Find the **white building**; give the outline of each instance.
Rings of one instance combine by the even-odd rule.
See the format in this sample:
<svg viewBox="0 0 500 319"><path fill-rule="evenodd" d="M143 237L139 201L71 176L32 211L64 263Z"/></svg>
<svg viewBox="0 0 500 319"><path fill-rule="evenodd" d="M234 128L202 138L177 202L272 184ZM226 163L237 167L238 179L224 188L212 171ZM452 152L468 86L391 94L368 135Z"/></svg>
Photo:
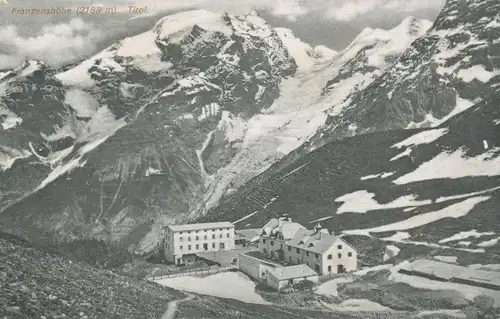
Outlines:
<svg viewBox="0 0 500 319"><path fill-rule="evenodd" d="M357 269L357 253L355 249L339 237L329 233L327 229L322 229L319 225L312 230L309 230L297 223L292 222L290 218L286 217L282 217L278 219L271 219L263 228L260 236L259 247L260 251L268 256L286 264L305 264L314 270L320 275L326 275L353 271Z"/></svg>
<svg viewBox="0 0 500 319"><path fill-rule="evenodd" d="M218 222L214 223L185 224L181 225L170 225L164 228L165 243L164 248L165 256L167 260L178 265L187 264L191 263L194 259L196 253L203 252L208 252L224 250L231 250L235 248L235 238L234 225L229 222Z"/></svg>
<svg viewBox="0 0 500 319"><path fill-rule="evenodd" d="M284 288L290 287L304 280L308 280L315 283L319 282L319 277L318 273L313 270L309 267L303 264L290 266L284 267L280 267L269 269L267 273L267 284L271 287L277 290L280 290Z"/></svg>

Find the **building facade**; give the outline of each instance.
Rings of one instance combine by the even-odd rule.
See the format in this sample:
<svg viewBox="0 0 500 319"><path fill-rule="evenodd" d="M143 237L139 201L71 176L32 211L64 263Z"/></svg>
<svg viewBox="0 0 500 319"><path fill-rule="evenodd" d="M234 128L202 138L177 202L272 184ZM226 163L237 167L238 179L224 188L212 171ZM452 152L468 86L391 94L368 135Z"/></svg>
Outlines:
<svg viewBox="0 0 500 319"><path fill-rule="evenodd" d="M164 247L165 256L168 261L179 265L188 264L193 261L196 253L226 250L233 250L235 247L235 238L234 225L229 222L218 222L214 223L185 224L181 225L170 225L164 228L164 236L165 240Z"/></svg>
<svg viewBox="0 0 500 319"><path fill-rule="evenodd" d="M292 287L296 284L302 281L306 280L310 281L314 283L318 283L319 279L318 273L314 271L309 267L303 264L275 268L268 270L267 277L267 285L279 291L285 288Z"/></svg>
<svg viewBox="0 0 500 319"><path fill-rule="evenodd" d="M290 218L286 217L271 220L263 227L259 243L259 248L262 253L285 264L293 264L291 265L305 264L322 276L353 271L357 270L357 253L355 249L339 237L332 234L326 229L321 228L319 225L312 230L309 230L297 223L292 222Z"/></svg>

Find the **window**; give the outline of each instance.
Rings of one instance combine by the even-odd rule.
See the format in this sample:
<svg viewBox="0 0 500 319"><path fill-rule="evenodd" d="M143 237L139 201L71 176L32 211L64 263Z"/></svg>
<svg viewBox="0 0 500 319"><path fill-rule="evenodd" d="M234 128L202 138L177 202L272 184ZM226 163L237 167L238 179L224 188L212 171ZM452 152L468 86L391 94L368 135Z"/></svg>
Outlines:
<svg viewBox="0 0 500 319"><path fill-rule="evenodd" d="M182 251L183 250L183 246L180 246L180 250Z"/></svg>
<svg viewBox="0 0 500 319"><path fill-rule="evenodd" d="M288 251L291 251L291 246L288 246Z"/></svg>
<svg viewBox="0 0 500 319"><path fill-rule="evenodd" d="M292 261L292 257L290 255L289 260L291 263Z"/></svg>
<svg viewBox="0 0 500 319"><path fill-rule="evenodd" d="M183 241L183 237L181 237L178 239L182 242Z"/></svg>
<svg viewBox="0 0 500 319"><path fill-rule="evenodd" d="M281 244L281 249L283 249L283 244Z"/></svg>
<svg viewBox="0 0 500 319"><path fill-rule="evenodd" d="M263 253L267 253L267 252L266 248L263 248Z"/></svg>
<svg viewBox="0 0 500 319"><path fill-rule="evenodd" d="M307 256L309 256L309 252L307 250L306 255Z"/></svg>
<svg viewBox="0 0 500 319"><path fill-rule="evenodd" d="M182 235L184 233L182 231L178 233Z"/></svg>
<svg viewBox="0 0 500 319"><path fill-rule="evenodd" d="M339 250L342 249L342 245L338 245L337 247Z"/></svg>
<svg viewBox="0 0 500 319"><path fill-rule="evenodd" d="M341 257L342 259L342 254L340 252L338 255L339 260Z"/></svg>
<svg viewBox="0 0 500 319"><path fill-rule="evenodd" d="M191 250L191 245L188 245L188 250Z"/></svg>
<svg viewBox="0 0 500 319"><path fill-rule="evenodd" d="M207 230L205 228L204 232L207 233Z"/></svg>
<svg viewBox="0 0 500 319"><path fill-rule="evenodd" d="M191 237L188 237L188 241L191 241Z"/></svg>
<svg viewBox="0 0 500 319"><path fill-rule="evenodd" d="M224 243L220 243L219 245L220 249L224 249L225 247Z"/></svg>
<svg viewBox="0 0 500 319"><path fill-rule="evenodd" d="M212 248L215 248L215 243L212 243Z"/></svg>
<svg viewBox="0 0 500 319"><path fill-rule="evenodd" d="M212 239L215 239L215 234L212 234Z"/></svg>
<svg viewBox="0 0 500 319"><path fill-rule="evenodd" d="M348 257L352 257L352 252L348 252Z"/></svg>
<svg viewBox="0 0 500 319"><path fill-rule="evenodd" d="M319 259L319 254L316 254L315 257L317 259Z"/></svg>
<svg viewBox="0 0 500 319"><path fill-rule="evenodd" d="M296 248L296 253L300 253L300 252L299 248Z"/></svg>
<svg viewBox="0 0 500 319"><path fill-rule="evenodd" d="M196 236L195 240L196 239L197 242L199 240L199 236Z"/></svg>
<svg viewBox="0 0 500 319"><path fill-rule="evenodd" d="M200 230L196 230L196 233L200 232L198 231Z"/></svg>
<svg viewBox="0 0 500 319"><path fill-rule="evenodd" d="M223 238L223 234L219 234L221 235L218 237Z"/></svg>
<svg viewBox="0 0 500 319"><path fill-rule="evenodd" d="M199 244L196 244L196 250L199 250Z"/></svg>
<svg viewBox="0 0 500 319"><path fill-rule="evenodd" d="M228 239L230 236L229 232L226 236Z"/></svg>
<svg viewBox="0 0 500 319"><path fill-rule="evenodd" d="M266 243L266 239L263 239L263 243L265 244Z"/></svg>
<svg viewBox="0 0 500 319"><path fill-rule="evenodd" d="M271 246L274 246L274 241L272 241L270 242Z"/></svg>
<svg viewBox="0 0 500 319"><path fill-rule="evenodd" d="M328 266L328 272L331 272L332 266Z"/></svg>
<svg viewBox="0 0 500 319"><path fill-rule="evenodd" d="M206 241L208 237L206 236L208 235L204 235L204 238Z"/></svg>
<svg viewBox="0 0 500 319"><path fill-rule="evenodd" d="M327 257L328 260L331 260L332 258L332 254L329 254Z"/></svg>

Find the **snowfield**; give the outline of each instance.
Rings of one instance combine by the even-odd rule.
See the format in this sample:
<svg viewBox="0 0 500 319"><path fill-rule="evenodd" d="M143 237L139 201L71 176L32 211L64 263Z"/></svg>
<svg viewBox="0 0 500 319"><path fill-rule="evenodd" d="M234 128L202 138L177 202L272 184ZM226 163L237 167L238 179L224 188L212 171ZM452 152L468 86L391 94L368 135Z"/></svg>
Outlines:
<svg viewBox="0 0 500 319"><path fill-rule="evenodd" d="M467 199L461 202L453 204L440 210L419 215L414 216L402 221L373 228L349 231L345 231L345 233L359 234L380 233L392 231L398 231L411 229L432 223L445 218L458 218L467 215L474 207L476 205L489 199L491 197L481 196Z"/></svg>
<svg viewBox="0 0 500 319"><path fill-rule="evenodd" d="M241 273L237 272L227 272L200 278L198 277L181 277L158 280L157 283L169 287L180 290L207 295L224 298L234 299L249 303L262 304L270 304L254 291L255 285L248 277Z"/></svg>
<svg viewBox="0 0 500 319"><path fill-rule="evenodd" d="M466 157L466 150L460 149L451 153L443 152L438 155L429 161L424 163L412 172L400 177L392 182L399 185L420 181L444 178L458 178L476 176L496 176L500 175L500 158L493 155L500 150L500 148L489 148L491 149L487 152L475 157Z"/></svg>

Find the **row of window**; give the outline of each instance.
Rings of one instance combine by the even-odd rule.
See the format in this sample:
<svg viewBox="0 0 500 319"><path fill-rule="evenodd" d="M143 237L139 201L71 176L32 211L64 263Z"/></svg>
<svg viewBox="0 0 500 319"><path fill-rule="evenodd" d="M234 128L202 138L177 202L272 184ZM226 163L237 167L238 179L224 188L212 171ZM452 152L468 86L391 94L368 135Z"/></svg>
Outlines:
<svg viewBox="0 0 500 319"><path fill-rule="evenodd" d="M315 259L319 259L320 258L320 254L316 253L314 255ZM333 258L332 254L329 254L327 257L328 260L332 260ZM348 252L347 255L348 257L352 257L352 252ZM341 259L342 257L342 253L338 253L338 258ZM271 251L271 257L275 256L274 255L274 251ZM290 256L289 255L289 259L290 263L292 261L292 257ZM310 252L306 251L306 256L309 257L309 253ZM264 253L267 253L267 251L265 247L263 250ZM297 261L300 262L300 258L297 258ZM297 252L299 252L298 249Z"/></svg>
<svg viewBox="0 0 500 319"><path fill-rule="evenodd" d="M195 240L197 241L200 240L200 236L195 236ZM184 240L184 238L183 237L179 237L179 241L183 242ZM212 234L212 239L216 239L216 235L214 234ZM204 235L204 240L206 240L208 239L208 235ZM229 238L230 236L229 232L227 235L226 233L226 238ZM223 234L219 234L219 238L223 238ZM191 237L187 237L187 241L191 241Z"/></svg>
<svg viewBox="0 0 500 319"><path fill-rule="evenodd" d="M207 233L209 231L222 231L227 230L225 231L230 231L231 228L220 228L218 229L208 229L203 230L204 233ZM179 234L183 234L184 233L188 234L197 233L201 232L202 230L194 230L192 231L180 231Z"/></svg>
<svg viewBox="0 0 500 319"><path fill-rule="evenodd" d="M297 254L301 253L299 248L295 248ZM292 246L288 246L288 251L292 252ZM332 255L330 253L327 258L330 260L332 259ZM337 249L342 250L342 245L338 245L337 248ZM319 259L320 255L316 253L315 256L316 259ZM273 246L274 246L274 241L270 240L270 245ZM352 257L352 252L348 252L348 257ZM338 253L338 258L342 258L342 253ZM306 256L309 257L309 251L306 251ZM266 239L263 239L263 243L265 244L266 243ZM283 249L283 244L281 244L281 249Z"/></svg>
<svg viewBox="0 0 500 319"><path fill-rule="evenodd" d="M225 244L224 243L220 243L219 245L219 249L223 249L225 248ZM200 249L200 245L198 244L195 245L195 250L199 250ZM192 250L192 245L188 245L187 248L188 251ZM215 243L212 243L212 248L215 249L216 245ZM182 245L179 247L182 252L184 249L184 247ZM204 249L207 250L208 248L208 244L205 244Z"/></svg>

